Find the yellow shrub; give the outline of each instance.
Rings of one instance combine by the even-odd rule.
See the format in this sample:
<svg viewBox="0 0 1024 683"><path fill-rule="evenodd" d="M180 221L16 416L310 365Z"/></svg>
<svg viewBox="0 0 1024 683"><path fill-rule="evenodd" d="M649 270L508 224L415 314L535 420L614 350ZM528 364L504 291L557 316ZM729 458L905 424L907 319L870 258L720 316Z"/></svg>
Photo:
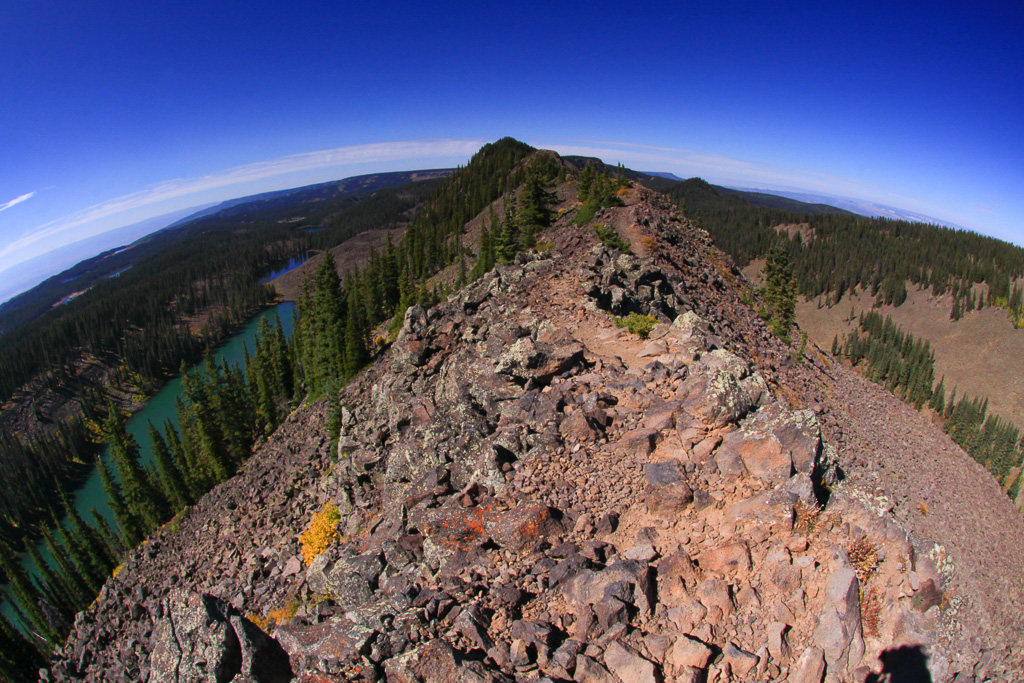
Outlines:
<svg viewBox="0 0 1024 683"><path fill-rule="evenodd" d="M268 631L271 623L269 619L256 613L249 613L245 615L247 619L264 631Z"/></svg>
<svg viewBox="0 0 1024 683"><path fill-rule="evenodd" d="M281 625L293 618L297 612L300 605L296 599L290 599L284 608L270 610L267 621Z"/></svg>
<svg viewBox="0 0 1024 683"><path fill-rule="evenodd" d="M327 502L319 513L314 514L310 527L300 535L300 539L302 555L306 565L310 565L338 536L336 526L340 520L340 515L337 505Z"/></svg>

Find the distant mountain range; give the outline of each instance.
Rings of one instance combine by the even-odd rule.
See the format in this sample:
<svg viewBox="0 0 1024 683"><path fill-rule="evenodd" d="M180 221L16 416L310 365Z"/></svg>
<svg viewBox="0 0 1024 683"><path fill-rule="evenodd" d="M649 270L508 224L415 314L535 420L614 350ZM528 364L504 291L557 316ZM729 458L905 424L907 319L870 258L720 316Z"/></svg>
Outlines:
<svg viewBox="0 0 1024 683"><path fill-rule="evenodd" d="M104 252L129 244L149 234L189 219L197 212L215 205L205 204L169 213L99 234L58 248L52 251L15 265L0 273L0 304L30 289L49 277Z"/></svg>
<svg viewBox="0 0 1024 683"><path fill-rule="evenodd" d="M772 195L785 197L808 203L826 204L861 215L872 217L879 217L925 223L963 230L969 230L963 226L948 221L923 214L865 200L846 197L788 190L745 188L736 188L730 187L729 189L744 193L752 193Z"/></svg>
<svg viewBox="0 0 1024 683"><path fill-rule="evenodd" d="M246 196L220 202L204 204L169 213L116 229L64 246L0 272L0 313L9 308L5 303L45 281L62 274L76 265L134 243L151 234L185 225L201 218L223 213L228 215L256 211L264 211L308 201L326 200L344 194L355 192L368 192L412 181L428 180L449 175L455 169L432 169L415 171L369 174L312 185Z"/></svg>

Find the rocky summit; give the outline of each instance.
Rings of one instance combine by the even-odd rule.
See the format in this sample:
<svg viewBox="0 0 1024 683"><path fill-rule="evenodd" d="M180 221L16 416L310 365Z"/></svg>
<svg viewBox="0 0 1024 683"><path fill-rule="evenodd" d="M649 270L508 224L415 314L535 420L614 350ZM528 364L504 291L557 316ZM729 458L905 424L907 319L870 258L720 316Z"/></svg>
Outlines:
<svg viewBox="0 0 1024 683"><path fill-rule="evenodd" d="M601 209L595 218L630 244L630 254L610 247L563 214L542 238L550 249L518 256L430 310L409 308L397 340L343 391L341 436L333 449L324 401L302 406L251 456L242 471L134 551L91 608L77 616L68 644L56 653L48 681L297 681L490 682L963 681L1012 680L1023 670L1024 523L989 475L920 414L811 345L802 353L776 338L750 305L750 286L730 261L664 197L635 186L621 193L625 205ZM300 538L327 504L338 506L321 553L304 554ZM630 314L650 315L657 321L645 338L614 323ZM565 186L558 189L563 209L573 200Z"/></svg>

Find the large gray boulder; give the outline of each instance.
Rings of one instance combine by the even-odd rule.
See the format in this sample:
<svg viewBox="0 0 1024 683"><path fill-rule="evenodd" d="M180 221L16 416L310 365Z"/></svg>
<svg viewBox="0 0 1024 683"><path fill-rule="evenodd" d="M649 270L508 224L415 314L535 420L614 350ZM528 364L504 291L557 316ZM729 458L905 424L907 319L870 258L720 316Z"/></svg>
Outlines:
<svg viewBox="0 0 1024 683"><path fill-rule="evenodd" d="M154 633L154 645L150 658L150 683L227 683L239 676L258 683L285 683L292 680L293 676L288 656L278 643L226 603L212 596L183 590L173 590L165 601L164 618L157 623Z"/></svg>

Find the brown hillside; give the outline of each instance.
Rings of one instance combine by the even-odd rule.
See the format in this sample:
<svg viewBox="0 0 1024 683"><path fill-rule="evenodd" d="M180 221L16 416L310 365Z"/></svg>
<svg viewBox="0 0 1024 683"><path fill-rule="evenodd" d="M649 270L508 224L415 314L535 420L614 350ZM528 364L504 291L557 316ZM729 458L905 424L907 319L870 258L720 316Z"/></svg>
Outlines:
<svg viewBox="0 0 1024 683"><path fill-rule="evenodd" d="M1024 365L1019 360L1024 357L1024 330L1013 328L1004 310L990 307L965 314L958 322L948 319L953 300L948 295L939 297L912 287L908 284L908 299L901 307L885 306L878 309L883 315L889 315L906 330L917 337L930 341L936 357L935 372L937 380L944 376L947 391L957 386L958 393L989 398L990 409L1024 428ZM857 325L856 317L863 311L872 309L873 299L867 292L847 296L839 305L819 307L816 300L799 301L797 307L797 322L822 348L829 348L834 335L843 336ZM756 261L743 270L746 275L756 281L763 263Z"/></svg>

